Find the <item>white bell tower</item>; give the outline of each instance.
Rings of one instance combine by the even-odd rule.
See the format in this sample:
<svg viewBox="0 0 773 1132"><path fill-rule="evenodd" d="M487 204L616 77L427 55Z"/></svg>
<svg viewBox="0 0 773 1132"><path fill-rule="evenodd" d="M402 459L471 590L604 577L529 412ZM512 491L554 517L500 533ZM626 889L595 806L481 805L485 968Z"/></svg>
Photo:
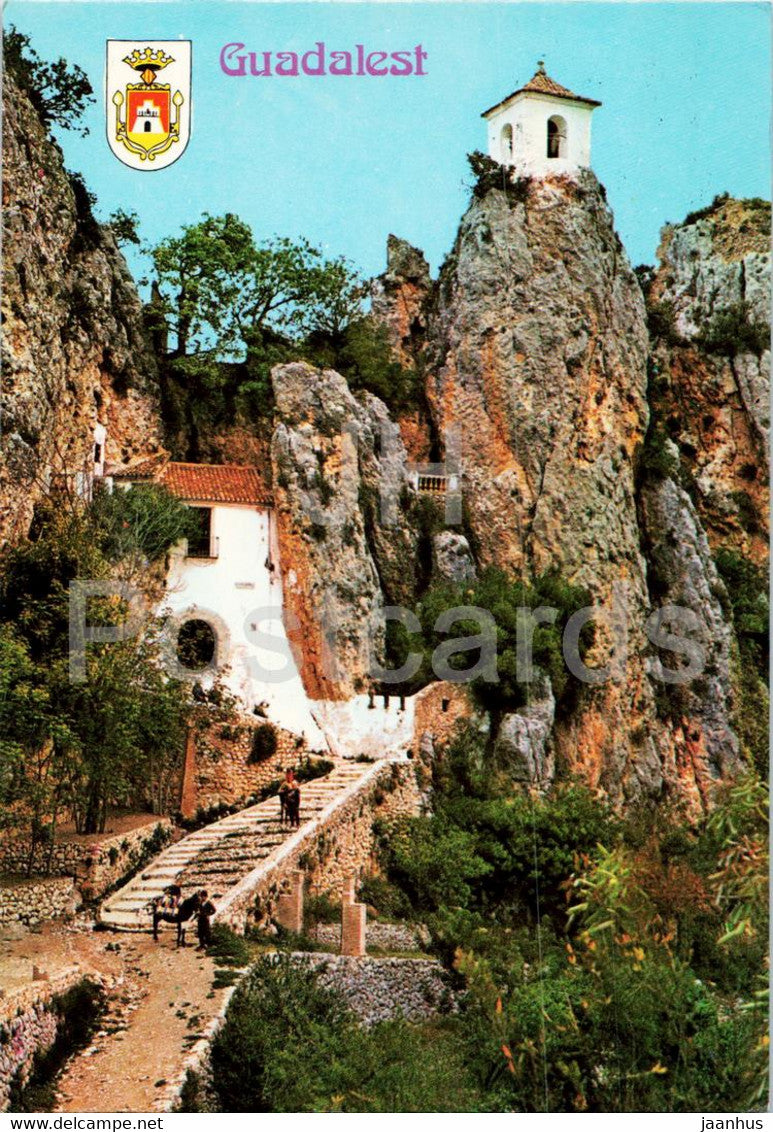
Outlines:
<svg viewBox="0 0 773 1132"><path fill-rule="evenodd" d="M594 109L601 105L599 101L579 96L557 83L546 74L543 61L539 61L537 70L530 81L482 114L488 124L488 154L497 162L512 167L518 175L543 177L552 173L570 175L590 166L591 142L591 117Z"/></svg>

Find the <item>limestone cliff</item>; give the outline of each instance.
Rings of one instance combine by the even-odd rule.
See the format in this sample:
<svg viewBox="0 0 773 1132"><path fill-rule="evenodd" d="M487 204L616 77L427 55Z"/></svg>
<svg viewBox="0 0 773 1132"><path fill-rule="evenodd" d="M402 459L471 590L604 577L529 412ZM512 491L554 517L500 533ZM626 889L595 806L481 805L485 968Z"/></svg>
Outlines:
<svg viewBox="0 0 773 1132"><path fill-rule="evenodd" d="M139 297L124 260L110 231L93 220L86 186L66 173L60 148L49 136L30 102L6 72L3 82L3 206L4 210L3 271L3 427L0 454L0 540L25 536L35 504L52 476L69 475L89 469L96 423L106 426L106 459L123 462L136 453L153 453L161 444L154 386L155 364L146 340Z"/></svg>
<svg viewBox="0 0 773 1132"><path fill-rule="evenodd" d="M412 601L417 534L405 515L407 499L406 452L398 431L382 402L367 392L355 399L342 376L298 363L274 367L272 375L276 407L272 454L273 478L287 608L296 621L296 649L307 692L319 699L344 699L367 688L372 662L383 660L385 603Z"/></svg>
<svg viewBox="0 0 773 1132"><path fill-rule="evenodd" d="M770 359L769 340L770 266L770 205L762 201L719 198L709 207L689 217L683 224L665 226L658 254L659 264L649 287L648 300L653 331L651 398L666 433L678 443L682 473L713 548L730 547L760 564L767 560L768 540L769 473L768 448Z"/></svg>
<svg viewBox="0 0 773 1132"><path fill-rule="evenodd" d="M528 579L555 565L570 582L585 586L599 603L609 603L615 592L625 604L630 636L626 676L588 691L580 711L556 724L557 756L563 767L577 770L615 796L661 790L664 766L653 741L637 749L630 739L632 729L646 719L648 733L655 727L652 690L645 676L643 627L647 610L646 569L640 550L635 497L635 460L647 429L647 332L641 291L613 227L612 217L597 179L588 171L577 181L556 177L475 194L439 280L437 301L429 323L430 376L428 393L439 432L460 428L465 516L482 565L494 564ZM591 664L604 664L609 659L611 639L601 627Z"/></svg>
<svg viewBox="0 0 773 1132"><path fill-rule="evenodd" d="M642 291L617 237L602 187L588 171L575 180L555 178L476 188L434 292L420 299L427 318L415 324L410 348L421 351L436 435L457 427L461 434L465 534L476 551L471 570L493 564L528 579L555 565L570 582L584 585L628 632L625 672L601 685L586 688L572 712L559 718L538 703L503 720L493 753L542 786L555 774L578 773L617 800L676 795L698 809L709 803L712 783L737 773L748 758L734 726L739 701L732 677L738 657L722 587L702 524L706 511L675 481L677 449L671 449L672 475L646 471L654 427L661 428L661 403L651 421L652 367ZM685 352L700 326L740 302L747 317L758 319L767 284L758 229L728 206L727 214L696 247L674 235L665 244L676 265L691 264L692 285L675 268L667 300L665 268L655 279L649 304L673 302ZM748 356L706 362L724 380L732 379L734 400L727 405L728 431L737 439L730 463L750 483L764 480L756 454L768 424L760 403L766 361ZM651 611L668 602L688 607L702 624L706 672L686 689L657 680L656 652L644 633ZM390 241L389 265L378 303L398 349L405 349L408 314L400 272L405 270L408 299L416 300L418 252ZM606 665L612 654L612 630L600 623L589 665ZM688 426L701 428L700 407L683 388ZM721 466L727 450L716 446L703 465ZM713 390L700 401L718 416L723 411Z"/></svg>

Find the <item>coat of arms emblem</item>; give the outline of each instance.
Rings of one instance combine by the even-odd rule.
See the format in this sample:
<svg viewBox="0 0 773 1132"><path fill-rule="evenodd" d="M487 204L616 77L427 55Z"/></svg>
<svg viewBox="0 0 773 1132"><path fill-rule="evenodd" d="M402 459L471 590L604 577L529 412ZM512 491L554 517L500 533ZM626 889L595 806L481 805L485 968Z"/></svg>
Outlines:
<svg viewBox="0 0 773 1132"><path fill-rule="evenodd" d="M136 169L158 169L170 165L181 156L186 147L190 132L191 68L191 41L155 41L132 43L110 39L107 44L107 136L112 152L125 164ZM159 82L159 73L166 81ZM127 81L131 77L139 81Z"/></svg>

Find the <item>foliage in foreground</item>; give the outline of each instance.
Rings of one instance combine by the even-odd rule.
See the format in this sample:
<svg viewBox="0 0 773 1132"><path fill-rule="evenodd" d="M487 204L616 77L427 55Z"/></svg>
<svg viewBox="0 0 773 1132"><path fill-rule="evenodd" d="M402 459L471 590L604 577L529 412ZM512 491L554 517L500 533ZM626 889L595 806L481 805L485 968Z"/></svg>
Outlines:
<svg viewBox="0 0 773 1132"><path fill-rule="evenodd" d="M0 824L21 826L31 837L30 868L37 847L52 847L57 822L72 813L81 832L103 830L108 806L152 805L159 813L168 808L171 784L181 756L191 703L186 686L165 678L160 663L160 647L152 625L129 632L119 643L86 645L84 681L73 681L70 670L70 584L78 579L104 581L123 571L137 584L150 556L159 556L178 536L183 516L178 504L161 493L139 492L135 500L97 501L91 508L55 506L39 514L29 541L5 552L0 619ZM101 597L88 602L88 624L126 624L128 610L119 598Z"/></svg>
<svg viewBox="0 0 773 1132"><path fill-rule="evenodd" d="M405 915L422 916L431 928L433 948L469 992L464 1007L465 1062L497 1111L694 1111L709 1107L737 1110L760 1104L765 1089L767 892L767 790L753 777L726 789L710 819L693 829L678 814L644 813L618 822L580 786L565 785L549 797L512 796L490 771L479 739L470 733L454 743L435 779L435 819L410 819L383 844L383 895L392 907L402 899ZM379 906L379 886L369 893Z"/></svg>
<svg viewBox="0 0 773 1132"><path fill-rule="evenodd" d="M219 1112L427 1112L477 1111L481 1101L458 1055L458 1044L450 1027L423 1028L398 1021L382 1023L367 1031L359 1028L353 1015L341 1005L340 995L319 985L313 972L282 956L263 957L234 995L225 1022L214 1041L212 1051L213 1078Z"/></svg>

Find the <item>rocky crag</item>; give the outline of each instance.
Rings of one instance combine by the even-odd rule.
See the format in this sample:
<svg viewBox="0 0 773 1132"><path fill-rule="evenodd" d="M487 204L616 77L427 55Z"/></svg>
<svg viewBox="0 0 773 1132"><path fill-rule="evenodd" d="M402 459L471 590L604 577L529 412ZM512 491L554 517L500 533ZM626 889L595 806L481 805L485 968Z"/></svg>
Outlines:
<svg viewBox="0 0 773 1132"><path fill-rule="evenodd" d="M743 201L719 197L712 206L690 216L683 224L665 226L658 251L659 265L647 289L653 335L650 397L665 432L677 443L682 473L713 548L731 547L758 564L768 561L770 324L770 204L761 200Z"/></svg>
<svg viewBox="0 0 773 1132"><path fill-rule="evenodd" d="M53 477L89 468L97 422L107 429L106 456L121 463L137 453L153 453L162 443L156 404L155 362L145 334L141 303L134 282L111 232L94 220L86 187L65 170L61 149L51 138L29 100L6 71L3 80L3 339L2 446L0 450L0 540L25 536L34 508Z"/></svg>
<svg viewBox="0 0 773 1132"><path fill-rule="evenodd" d="M601 686L588 687L570 715L560 718L549 686L525 711L502 719L493 752L516 780L547 786L557 774L578 773L617 801L676 795L697 810L708 804L715 781L736 775L752 757L739 733L738 653L725 589L712 557L720 545L734 545L757 562L763 561L767 356L710 354L699 328L742 305L745 316L758 320L770 270L757 223L749 229L748 214L757 207L729 201L711 219L668 230L646 300L614 229L602 185L587 171L577 180L559 178L476 189L447 262L433 283L421 252L390 236L387 273L374 285L374 313L387 328L397 357L406 365L422 367L432 419L420 440L409 428L407 449L396 447L389 475L405 483L405 461L457 429L461 432L464 524L433 535L432 571L423 578L465 581L492 564L528 580L553 567L628 625L626 670ZM405 570L416 543L410 506L398 509L394 527L382 544L362 496L377 489L385 468L368 441L347 475L332 444L328 406L335 405L335 434L352 421L368 437L375 417L386 420L384 407L372 396L352 398L336 374L301 375L295 366L273 373L280 419L274 450L290 562L305 564L304 593L343 594L343 623L353 628L380 624L379 602L407 597L389 578L389 565ZM703 675L686 686L663 683L644 627L654 608L670 603L691 609L703 628L697 637L705 655ZM704 428L688 391L711 375L727 389L724 401L708 386L699 402L725 423L697 444L675 426L662 434L668 396L653 389L653 371L668 371L670 396L687 404L679 418L686 430ZM316 549L299 505L307 486L324 515L346 511L346 548L328 531ZM613 629L601 621L588 664L601 667L613 659ZM663 303L672 304L678 337L664 342L656 332ZM365 677L361 658L344 666L356 688ZM757 516L759 536L744 530L738 513ZM319 494L324 466L332 466L339 478ZM664 465L653 472L652 448L660 443ZM408 567L420 597L423 569ZM737 477L752 487L739 505ZM724 521L711 521L722 496ZM687 280L680 265L690 262L694 278Z"/></svg>

